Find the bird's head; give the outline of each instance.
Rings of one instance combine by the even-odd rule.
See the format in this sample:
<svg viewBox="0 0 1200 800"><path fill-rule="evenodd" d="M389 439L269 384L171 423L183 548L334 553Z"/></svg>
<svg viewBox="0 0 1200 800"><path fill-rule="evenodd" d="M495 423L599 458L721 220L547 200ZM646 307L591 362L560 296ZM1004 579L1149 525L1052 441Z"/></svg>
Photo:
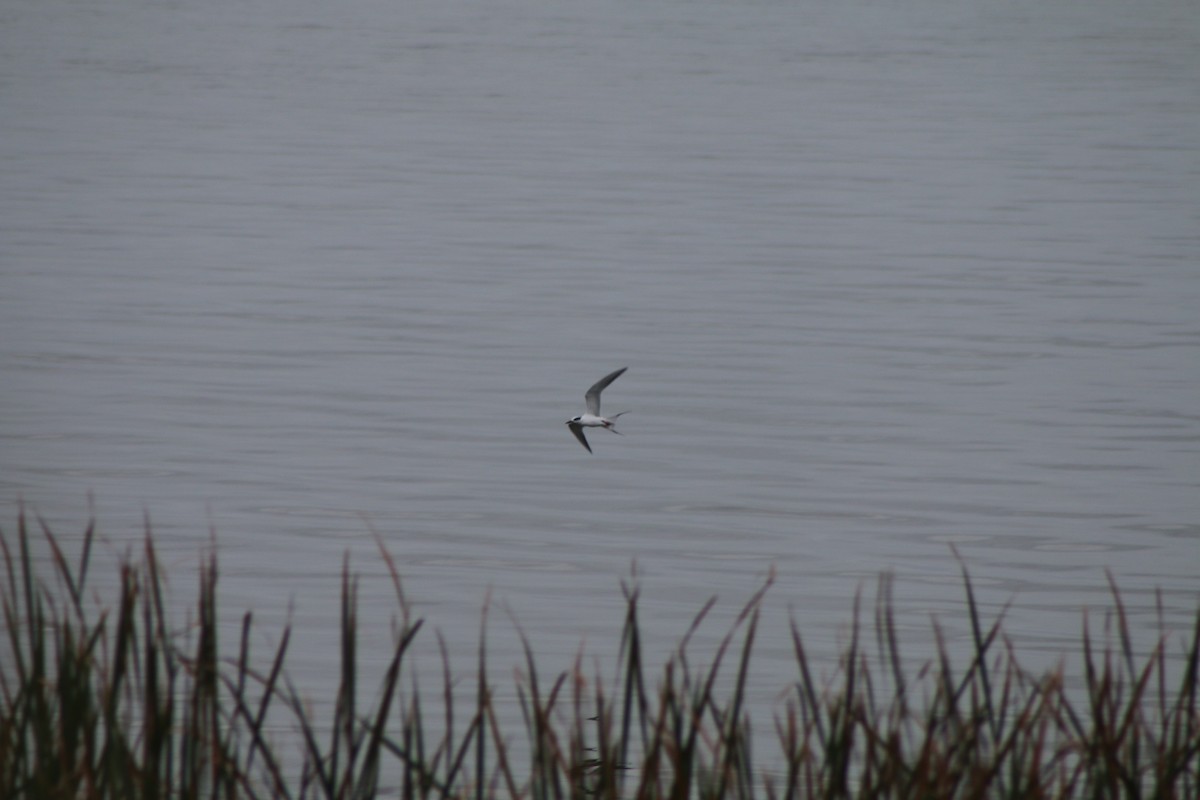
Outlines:
<svg viewBox="0 0 1200 800"><path fill-rule="evenodd" d="M582 418L578 416L566 421L565 424L567 424L578 423L581 419Z"/></svg>

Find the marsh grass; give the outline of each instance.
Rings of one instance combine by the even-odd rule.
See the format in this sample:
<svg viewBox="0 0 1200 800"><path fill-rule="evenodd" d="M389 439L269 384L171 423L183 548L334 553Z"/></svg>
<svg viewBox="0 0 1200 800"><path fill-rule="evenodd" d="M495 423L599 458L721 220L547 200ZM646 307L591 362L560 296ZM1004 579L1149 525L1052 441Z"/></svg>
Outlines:
<svg viewBox="0 0 1200 800"><path fill-rule="evenodd" d="M525 659L514 686L520 715L504 725L488 675L487 602L478 645L477 680L465 691L453 678L444 641L439 691L422 691L411 666L412 645L424 625L410 615L396 565L380 546L396 590L398 616L391 658L377 684L359 687L357 580L343 564L340 667L330 723L319 723L285 670L291 627L259 668L250 647L253 617L245 613L237 642L219 640L216 555L201 565L193 624L177 632L164 605L164 581L148 526L141 558L120 561L115 601L105 606L89 598L88 581L96 529L89 525L74 561L40 520L36 532L22 513L13 541L3 534L3 656L0 665L0 796L7 798L295 797L364 798L381 795L409 798L880 798L1197 797L1200 738L1197 697L1200 616L1183 644L1163 638L1147 656L1136 655L1120 593L1112 584L1114 633L1098 643L1085 616L1081 640L1082 690L1067 691L1062 668L1035 675L1022 670L998 620L985 623L964 566L963 581L972 652L964 668L955 669L940 629L934 656L911 672L901 660L889 578L881 579L870 637L856 601L848 645L819 682L796 624L790 628L797 675L775 715L773 736L757 754L744 701L767 580L746 604L711 658L700 668L687 659L688 644L714 604L705 605L661 668L645 663L638 586L622 585L626 607L615 682L587 674L581 662L548 677L539 671L528 637L518 628ZM284 746L272 741L267 719L284 718L297 735ZM36 537L48 547L49 559L36 562L30 551Z"/></svg>

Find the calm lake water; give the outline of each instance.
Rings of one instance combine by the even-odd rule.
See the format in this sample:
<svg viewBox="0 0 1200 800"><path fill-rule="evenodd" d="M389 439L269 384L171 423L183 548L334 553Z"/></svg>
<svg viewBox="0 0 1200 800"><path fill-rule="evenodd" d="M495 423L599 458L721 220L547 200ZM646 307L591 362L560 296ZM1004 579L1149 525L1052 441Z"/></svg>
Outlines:
<svg viewBox="0 0 1200 800"><path fill-rule="evenodd" d="M966 630L956 545L991 616L1008 601L1007 631L1033 668L1077 653L1082 610L1101 622L1112 571L1145 648L1157 638L1156 589L1172 636L1192 624L1200 592L1200 23L1194 2L599 2L180 2L11 0L0 12L0 527L12 533L20 498L73 547L89 516L88 494L113 553L137 542L148 513L182 613L198 557L218 540L225 611L255 610L269 643L295 603L292 675L331 698L342 555L362 575L365 624L383 626L395 610L372 530L398 560L409 599L470 672L484 597L492 591L492 660L502 685L519 654L505 607L522 623L548 673L567 667L582 644L608 665L622 618L621 584L636 563L647 637L662 652L674 645L707 597L721 598L696 647L704 653L773 567L757 663L758 718L794 677L786 620L794 618L822 669L832 671L857 591L894 572L903 639L920 658L935 614L955 642ZM605 392L606 411L628 410L619 437L596 431L590 456L563 426L595 379L623 365L630 371Z"/></svg>

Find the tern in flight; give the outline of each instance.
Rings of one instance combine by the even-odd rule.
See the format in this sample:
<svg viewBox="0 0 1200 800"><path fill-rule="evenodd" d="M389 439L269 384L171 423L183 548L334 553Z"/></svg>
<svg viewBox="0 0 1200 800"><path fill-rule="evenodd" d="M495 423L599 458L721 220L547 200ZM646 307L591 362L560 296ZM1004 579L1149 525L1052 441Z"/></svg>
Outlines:
<svg viewBox="0 0 1200 800"><path fill-rule="evenodd" d="M583 415L574 417L565 423L577 439L590 453L592 450L583 433L583 427L600 427L615 433L619 433L614 427L616 419L627 412L621 412L609 418L600 416L600 395L604 389L626 371L627 366L611 373L598 381L586 392L585 397L587 412Z"/></svg>

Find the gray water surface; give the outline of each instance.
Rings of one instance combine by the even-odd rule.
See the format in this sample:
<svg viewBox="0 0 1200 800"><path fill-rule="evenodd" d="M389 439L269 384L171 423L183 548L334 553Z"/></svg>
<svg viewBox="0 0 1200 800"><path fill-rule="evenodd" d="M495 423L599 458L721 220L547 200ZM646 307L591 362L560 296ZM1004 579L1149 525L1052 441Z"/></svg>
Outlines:
<svg viewBox="0 0 1200 800"><path fill-rule="evenodd" d="M1035 666L1078 651L1081 610L1107 607L1110 569L1148 647L1157 635L1156 588L1171 632L1190 627L1200 582L1200 25L1193 2L842 3L802 2L420 2L80 3L8 1L0 12L0 505L9 532L21 497L72 546L94 502L100 530L118 552L139 539L147 512L185 607L187 578L216 530L226 610L255 609L269 632L296 606L291 671L315 687L332 678L342 554L363 574L366 616L394 612L372 529L396 558L413 605L470 664L485 593L523 622L549 672L568 666L579 646L611 654L623 612L619 584L636 561L649 640L670 648L707 597L720 595L711 638L775 568L761 635L761 699L770 700L794 678L785 624L791 616L830 670L857 590L892 570L904 629L919 654L932 613L955 635L965 625L954 543L970 568L989 615L1011 600L1006 630ZM624 436L593 432L590 456L563 426L594 379L629 365L603 398ZM503 672L519 655L503 614L496 614L492 657Z"/></svg>

